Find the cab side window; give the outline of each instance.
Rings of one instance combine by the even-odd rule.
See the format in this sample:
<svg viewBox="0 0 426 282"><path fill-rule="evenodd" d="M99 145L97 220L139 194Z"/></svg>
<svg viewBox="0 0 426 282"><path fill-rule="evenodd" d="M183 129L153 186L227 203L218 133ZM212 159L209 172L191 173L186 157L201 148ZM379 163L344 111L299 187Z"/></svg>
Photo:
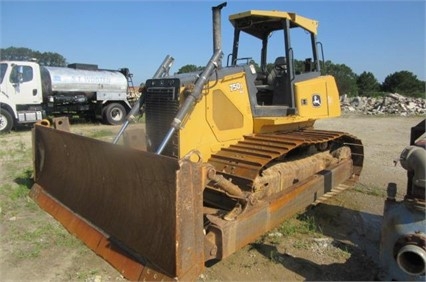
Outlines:
<svg viewBox="0 0 426 282"><path fill-rule="evenodd" d="M29 66L25 66L15 65L12 70L10 76L10 82L13 83L22 83L30 81L33 79L33 68Z"/></svg>
<svg viewBox="0 0 426 282"><path fill-rule="evenodd" d="M33 78L33 68L29 66L24 66L23 69L23 82L31 81Z"/></svg>

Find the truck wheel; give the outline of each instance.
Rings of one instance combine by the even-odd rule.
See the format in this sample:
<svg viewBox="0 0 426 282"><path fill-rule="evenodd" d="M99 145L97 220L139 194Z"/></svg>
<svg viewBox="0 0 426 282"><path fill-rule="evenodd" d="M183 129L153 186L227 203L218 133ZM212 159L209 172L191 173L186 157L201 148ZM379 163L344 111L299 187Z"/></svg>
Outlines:
<svg viewBox="0 0 426 282"><path fill-rule="evenodd" d="M5 133L9 133L13 126L13 119L11 115L7 110L3 109L0 108L0 134Z"/></svg>
<svg viewBox="0 0 426 282"><path fill-rule="evenodd" d="M107 105L103 111L103 121L111 125L115 125L122 124L124 121L126 117L126 111L123 105L116 103L112 103L108 105Z"/></svg>

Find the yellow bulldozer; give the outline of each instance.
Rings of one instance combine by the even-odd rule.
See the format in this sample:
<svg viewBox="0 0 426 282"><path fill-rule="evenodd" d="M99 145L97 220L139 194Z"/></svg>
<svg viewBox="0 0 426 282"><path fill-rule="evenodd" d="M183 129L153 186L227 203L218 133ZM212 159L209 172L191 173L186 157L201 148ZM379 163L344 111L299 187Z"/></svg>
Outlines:
<svg viewBox="0 0 426 282"><path fill-rule="evenodd" d="M151 80L147 79L139 101L112 143L105 142L66 132L63 120L55 123L55 128L36 124L33 131L35 182L30 193L34 200L90 248L116 268L125 277L131 280L194 280L202 273L207 261L224 259L292 216L313 204L317 204L354 185L360 174L363 162L363 147L360 140L346 133L313 129L315 120L340 115L339 93L333 76L321 74L322 46L317 40L318 22L290 12L252 10L232 15L228 18L234 28L233 46L225 67L222 58L220 27L221 10L227 3L213 7L214 52L203 71L168 76L167 67L172 59L168 56ZM116 144L132 117L138 113L146 116L146 150L141 150ZM292 43L290 36L296 29L308 36L308 47L312 56L298 64L294 54L299 50ZM242 57L241 53L254 47L256 41L259 47L260 64L256 64L251 57ZM281 46L268 44L276 34L282 37ZM277 51L281 54L270 60L268 50Z"/></svg>

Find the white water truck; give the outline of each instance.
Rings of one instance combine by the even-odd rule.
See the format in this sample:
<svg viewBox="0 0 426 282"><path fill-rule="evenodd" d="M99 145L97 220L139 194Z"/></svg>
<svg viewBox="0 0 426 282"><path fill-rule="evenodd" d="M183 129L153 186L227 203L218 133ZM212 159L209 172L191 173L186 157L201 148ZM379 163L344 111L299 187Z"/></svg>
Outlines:
<svg viewBox="0 0 426 282"><path fill-rule="evenodd" d="M119 70L99 70L97 65L85 64L71 64L66 67L52 67L42 66L32 61L0 61L0 133L8 132L19 124L31 124L51 116L74 116L99 119L108 124L121 124L132 107L131 96L129 92L129 87L133 88L132 75L126 67Z"/></svg>

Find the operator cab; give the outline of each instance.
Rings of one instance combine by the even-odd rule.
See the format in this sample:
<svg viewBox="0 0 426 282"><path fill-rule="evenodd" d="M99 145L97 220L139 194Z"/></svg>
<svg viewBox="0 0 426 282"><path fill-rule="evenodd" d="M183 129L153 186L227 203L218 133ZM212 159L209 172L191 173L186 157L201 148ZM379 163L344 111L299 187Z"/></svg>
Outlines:
<svg viewBox="0 0 426 282"><path fill-rule="evenodd" d="M318 22L292 13L276 11L261 11L253 10L229 16L234 28L234 37L232 54L228 55L228 66L234 66L241 65L242 60L251 67L246 67L247 81L253 114L258 117L267 116L283 116L297 114L294 83L314 78L320 76L320 62L318 58L316 37ZM260 41L260 58L254 60L250 57L240 58L240 52L244 55L254 45ZM295 38L306 42L293 47L290 35L295 35ZM295 53L299 55L306 51L308 58L300 61L295 59ZM306 40L306 34L310 37Z"/></svg>

